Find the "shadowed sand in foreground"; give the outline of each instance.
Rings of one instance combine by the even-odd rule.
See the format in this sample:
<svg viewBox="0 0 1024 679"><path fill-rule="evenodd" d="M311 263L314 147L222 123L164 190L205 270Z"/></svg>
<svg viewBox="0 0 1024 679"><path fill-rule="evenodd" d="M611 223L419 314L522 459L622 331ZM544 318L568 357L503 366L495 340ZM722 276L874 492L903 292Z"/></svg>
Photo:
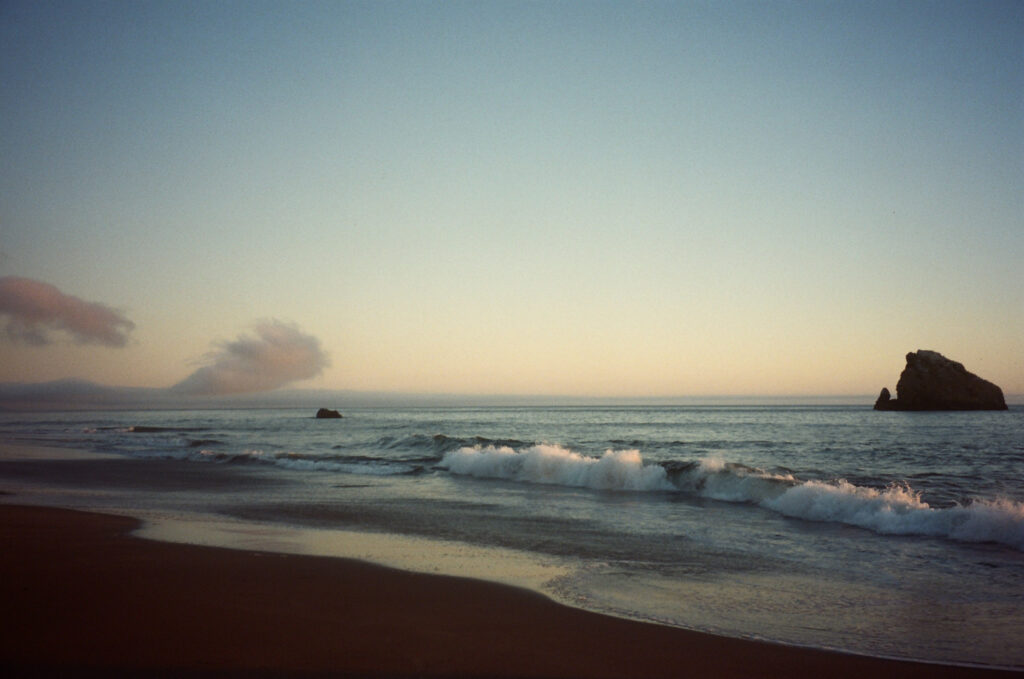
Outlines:
<svg viewBox="0 0 1024 679"><path fill-rule="evenodd" d="M4 607L0 629L0 669L10 674L117 672L280 674L323 673L334 676L511 677L915 677L1022 676L1015 673L891 661L732 639L609 617L562 606L529 591L473 580L403 572L352 560L238 551L148 541L129 535L138 524L134 519L47 508L0 505L0 597Z"/></svg>

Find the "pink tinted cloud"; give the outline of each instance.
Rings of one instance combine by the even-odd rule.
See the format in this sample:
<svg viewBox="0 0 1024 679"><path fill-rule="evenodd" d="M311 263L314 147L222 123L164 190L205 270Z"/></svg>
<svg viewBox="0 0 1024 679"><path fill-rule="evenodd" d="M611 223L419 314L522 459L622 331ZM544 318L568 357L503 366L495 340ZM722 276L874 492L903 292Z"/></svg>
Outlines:
<svg viewBox="0 0 1024 679"><path fill-rule="evenodd" d="M258 322L255 326L256 337L242 335L235 341L220 343L219 348L207 356L207 363L173 388L179 391L201 395L218 395L272 390L294 381L316 377L330 362L318 339L302 332L294 325L275 320Z"/></svg>
<svg viewBox="0 0 1024 679"><path fill-rule="evenodd" d="M54 333L64 332L80 343L95 343L113 347L122 347L127 343L128 335L136 326L122 314L99 302L89 302L62 292L56 287L50 284L27 278L8 276L0 278L0 318L6 321L4 331L8 339L41 346L52 342Z"/></svg>

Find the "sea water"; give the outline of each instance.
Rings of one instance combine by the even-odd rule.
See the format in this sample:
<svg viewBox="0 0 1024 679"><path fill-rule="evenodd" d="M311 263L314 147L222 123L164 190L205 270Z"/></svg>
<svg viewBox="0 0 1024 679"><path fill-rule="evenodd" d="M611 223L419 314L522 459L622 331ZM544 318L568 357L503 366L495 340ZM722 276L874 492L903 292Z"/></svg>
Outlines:
<svg viewBox="0 0 1024 679"><path fill-rule="evenodd" d="M348 409L341 420L315 420L309 410L261 410L16 413L0 414L0 441L84 449L104 456L69 467L0 463L0 489L63 505L134 511L147 516L176 517L179 534L191 515L234 521L232 530L206 530L206 542L294 551L303 540L348 542L351 535L403 537L394 565L457 573L462 562L471 576L502 579L503 565L530 573L531 585L566 603L602 612L722 634L893 657L1024 667L1024 408L1014 405L1008 412L879 413L864 405L718 405L714 406L381 408ZM169 463L197 478L217 474L220 481L206 485L131 481ZM454 555L448 564L431 564L429 555ZM439 552L415 545L448 545Z"/></svg>

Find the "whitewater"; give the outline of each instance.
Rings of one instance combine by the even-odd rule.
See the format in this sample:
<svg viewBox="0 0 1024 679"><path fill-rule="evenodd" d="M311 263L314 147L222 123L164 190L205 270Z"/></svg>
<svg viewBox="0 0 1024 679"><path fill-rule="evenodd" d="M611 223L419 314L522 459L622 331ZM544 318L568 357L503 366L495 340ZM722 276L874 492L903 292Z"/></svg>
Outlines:
<svg viewBox="0 0 1024 679"><path fill-rule="evenodd" d="M551 597L590 610L724 634L893 657L1024 668L1024 450L1024 407L996 413L877 413L865 404L825 405L730 404L710 406L382 408L344 409L342 420L316 421L309 410L219 410L0 414L0 441L99 452L104 457L72 464L0 463L0 490L48 503L180 517L197 515L292 530L400 536L524 556L542 564L558 564L558 575L536 586ZM156 469L239 479L195 487L154 482L145 472Z"/></svg>
<svg viewBox="0 0 1024 679"><path fill-rule="evenodd" d="M609 490L648 491L681 491L716 500L757 504L787 516L809 520L844 523L886 534L938 536L970 542L999 542L1024 551L1024 503L1002 498L972 500L965 506L932 509L908 484L893 484L881 490L853 485L842 478L832 483L817 481L798 482L791 474L774 474L713 458L702 459L694 463L676 465L671 477L665 467L645 464L639 450L608 450L600 457L587 457L555 445L538 445L518 452L509 447L466 447L445 454L439 466L456 474Z"/></svg>

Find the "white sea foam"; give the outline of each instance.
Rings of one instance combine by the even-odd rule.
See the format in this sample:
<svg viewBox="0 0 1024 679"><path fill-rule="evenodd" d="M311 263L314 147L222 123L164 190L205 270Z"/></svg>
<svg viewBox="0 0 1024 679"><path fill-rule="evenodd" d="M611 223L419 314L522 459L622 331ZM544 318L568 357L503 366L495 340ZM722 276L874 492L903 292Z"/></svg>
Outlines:
<svg viewBox="0 0 1024 679"><path fill-rule="evenodd" d="M882 490L860 487L841 480L835 483L809 481L792 487L776 498L763 500L759 504L787 516L818 521L832 521L862 527L881 534L938 536L965 542L998 542L1024 551L1024 504L1007 499L975 500L968 504L936 509L922 500L917 492L905 485L894 485Z"/></svg>
<svg viewBox="0 0 1024 679"><path fill-rule="evenodd" d="M463 447L445 454L440 466L455 474L605 490L655 491L677 490L716 500L757 505L788 517L813 521L842 523L867 529L880 534L933 536L968 542L998 542L1024 551L1024 504L1007 499L974 501L969 504L943 508L930 507L910 485L896 484L880 489L854 485L844 480L829 482L815 480L801 481L788 474L775 474L711 457L687 464L670 474L662 465L645 465L639 450L608 450L599 458L582 455L557 445L536 445L518 451L506 446L485 446Z"/></svg>
<svg viewBox="0 0 1024 679"><path fill-rule="evenodd" d="M606 490L673 490L664 468L658 465L645 465L638 450L608 450L599 458L585 456L557 445L540 444L518 451L506 446L485 446L463 447L445 454L440 466L456 474Z"/></svg>
<svg viewBox="0 0 1024 679"><path fill-rule="evenodd" d="M953 539L971 542L998 542L1012 546L1024 552L1024 504L1003 498L994 500L977 500L965 507L956 508L956 519L950 534Z"/></svg>
<svg viewBox="0 0 1024 679"><path fill-rule="evenodd" d="M881 490L854 485L844 480L831 483L811 480L791 487L777 497L763 500L760 504L788 516L818 521L834 521L867 528L879 533L940 535L946 532L934 520L926 518L934 515L935 511L925 502L921 500L919 494L906 485L893 485Z"/></svg>
<svg viewBox="0 0 1024 679"><path fill-rule="evenodd" d="M975 500L968 504L941 508L932 507L908 484L894 484L882 489L858 486L842 479L832 482L810 480L801 482L788 474L772 474L765 471L727 463L718 458L706 458L690 469L675 476L673 480L680 489L713 499L754 504L790 517L813 521L842 523L867 529L880 534L933 536L968 542L998 542L1024 551L1024 504L1007 499Z"/></svg>

